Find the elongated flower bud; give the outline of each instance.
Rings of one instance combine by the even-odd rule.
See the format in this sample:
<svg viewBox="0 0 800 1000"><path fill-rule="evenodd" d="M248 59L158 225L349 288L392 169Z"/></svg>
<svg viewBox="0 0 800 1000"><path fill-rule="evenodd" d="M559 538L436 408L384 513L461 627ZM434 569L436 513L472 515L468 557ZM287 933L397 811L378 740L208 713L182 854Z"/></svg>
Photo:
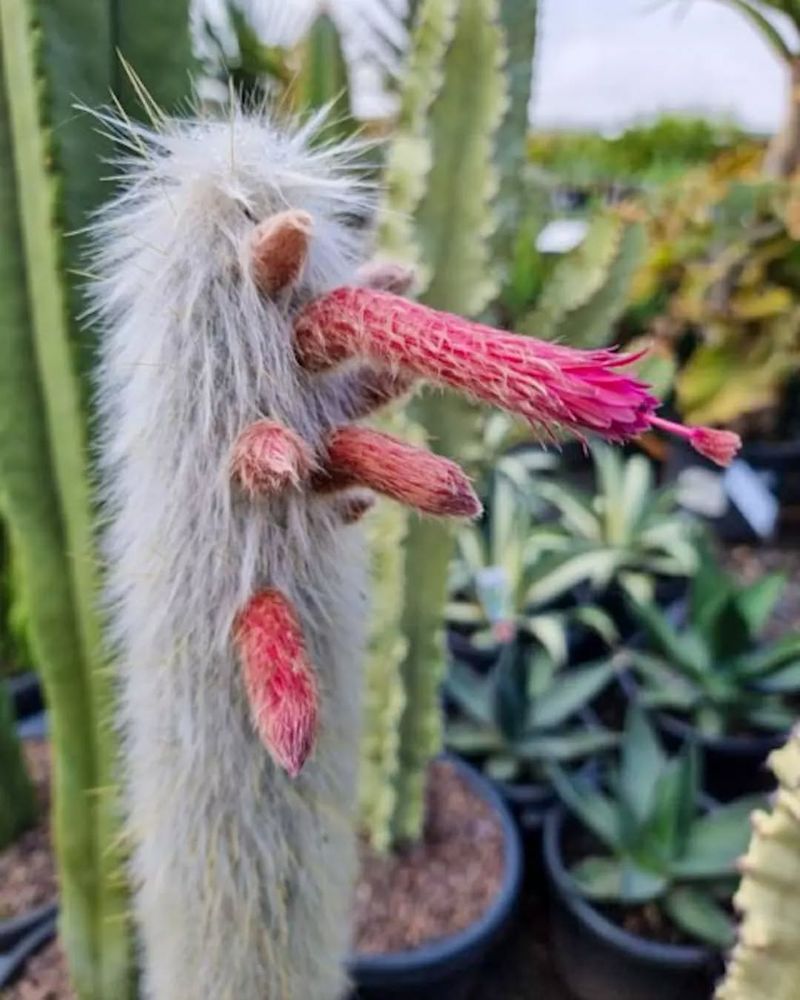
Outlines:
<svg viewBox="0 0 800 1000"><path fill-rule="evenodd" d="M315 484L319 490L334 490L355 486L363 486L429 514L444 516L475 517L481 512L481 505L465 473L453 462L401 441L392 436L362 427L343 427L334 431L327 443L327 456Z"/></svg>
<svg viewBox="0 0 800 1000"><path fill-rule="evenodd" d="M235 639L243 665L245 684L253 721L264 745L277 762L292 778L298 775L313 746L317 723L317 691L315 677L307 655L300 625L294 610L285 598L276 590L265 590L250 600L237 621Z"/></svg>

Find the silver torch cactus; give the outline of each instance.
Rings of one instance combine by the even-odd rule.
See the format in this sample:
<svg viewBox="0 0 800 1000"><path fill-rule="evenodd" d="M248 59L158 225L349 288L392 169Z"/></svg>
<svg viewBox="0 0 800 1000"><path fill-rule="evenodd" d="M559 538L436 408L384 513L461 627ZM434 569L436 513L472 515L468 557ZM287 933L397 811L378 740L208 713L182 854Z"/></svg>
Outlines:
<svg viewBox="0 0 800 1000"><path fill-rule="evenodd" d="M738 439L723 431L676 427L655 416L656 399L629 371L630 357L610 351L581 352L492 329L414 304L401 296L409 279L401 267L364 264L363 220L371 214L370 194L349 168L349 151L313 143L313 124L290 131L261 116L236 113L229 122L167 121L153 131L111 122L122 146L120 191L95 223L94 301L104 332L99 391L108 608L118 673L118 711L124 742L123 768L145 996L161 1000L335 1000L348 988L342 960L349 945L362 644L367 604L360 519L377 493L429 515L475 517L481 508L467 476L452 462L362 425L372 412L424 379L516 413L548 436L565 431L623 441L654 427L677 432L720 463L733 457Z"/></svg>

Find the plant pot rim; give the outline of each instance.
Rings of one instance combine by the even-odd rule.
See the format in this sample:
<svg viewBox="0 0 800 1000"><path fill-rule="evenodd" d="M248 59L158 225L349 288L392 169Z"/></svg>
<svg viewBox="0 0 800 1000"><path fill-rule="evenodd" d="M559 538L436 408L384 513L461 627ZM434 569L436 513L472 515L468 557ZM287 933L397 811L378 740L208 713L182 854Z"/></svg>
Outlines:
<svg viewBox="0 0 800 1000"><path fill-rule="evenodd" d="M35 906L14 916L0 920L0 952L8 950L40 924L56 917L58 912L58 904L56 900Z"/></svg>
<svg viewBox="0 0 800 1000"><path fill-rule="evenodd" d="M702 945L676 945L652 941L624 930L603 915L581 896L564 864L561 851L561 835L567 814L563 806L557 805L550 812L545 820L543 844L545 868L551 884L556 891L561 902L576 919L604 942L638 959L671 967L687 970L709 966L714 960L716 953L711 949Z"/></svg>
<svg viewBox="0 0 800 1000"><path fill-rule="evenodd" d="M445 753L441 758L451 763L470 786L494 811L501 826L504 851L504 868L502 881L494 900L481 917L462 931L409 950L376 954L352 954L348 962L349 971L360 987L380 986L390 977L396 985L412 984L428 974L445 975L451 970L458 969L473 950L491 942L502 931L511 915L520 891L523 874L523 852L519 831L508 807L490 780L460 758Z"/></svg>
<svg viewBox="0 0 800 1000"><path fill-rule="evenodd" d="M760 754L779 747L786 741L789 732L773 733L766 732L762 734L709 736L703 733L690 721L668 712L659 711L654 714L660 728L677 737L694 741L705 748L723 752L735 756L750 756L756 753Z"/></svg>

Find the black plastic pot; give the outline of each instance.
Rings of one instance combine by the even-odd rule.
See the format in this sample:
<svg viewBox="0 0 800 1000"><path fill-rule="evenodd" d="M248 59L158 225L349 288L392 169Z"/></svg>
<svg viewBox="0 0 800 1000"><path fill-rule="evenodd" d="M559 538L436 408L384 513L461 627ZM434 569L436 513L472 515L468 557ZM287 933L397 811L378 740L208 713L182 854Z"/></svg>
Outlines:
<svg viewBox="0 0 800 1000"><path fill-rule="evenodd" d="M656 713L655 720L668 748L673 749L688 741L693 741L701 747L703 754L703 784L706 791L717 800L727 802L742 795L770 791L776 787L775 778L766 766L766 759L771 752L785 743L786 734L767 734L715 737L709 737L702 734L689 722L666 713Z"/></svg>
<svg viewBox="0 0 800 1000"><path fill-rule="evenodd" d="M27 960L56 935L57 905L53 903L40 906L20 916L0 921L0 988L7 986L19 973Z"/></svg>
<svg viewBox="0 0 800 1000"><path fill-rule="evenodd" d="M554 956L559 973L577 1000L708 1000L714 980L721 970L721 959L714 951L700 946L671 945L650 941L622 930L590 905L577 891L564 864L561 842L567 817L561 806L553 809L545 821L544 854L547 874L550 885L552 932Z"/></svg>
<svg viewBox="0 0 800 1000"><path fill-rule="evenodd" d="M520 891L523 875L523 858L519 832L509 809L489 781L473 768L456 758L448 758L479 796L490 805L497 815L503 830L505 867L502 884L495 900L481 918L463 931L427 945L409 951L376 955L354 955L350 962L350 971L355 987L354 999L363 1000L466 1000L474 984L475 973L510 922Z"/></svg>

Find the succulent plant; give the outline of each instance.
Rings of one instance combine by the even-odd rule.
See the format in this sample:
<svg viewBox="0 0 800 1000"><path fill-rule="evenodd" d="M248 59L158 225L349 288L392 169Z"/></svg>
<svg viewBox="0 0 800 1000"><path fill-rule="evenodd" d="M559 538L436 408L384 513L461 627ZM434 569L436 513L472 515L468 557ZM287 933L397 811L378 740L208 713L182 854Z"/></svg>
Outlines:
<svg viewBox="0 0 800 1000"><path fill-rule="evenodd" d="M544 512L545 504L536 491L536 475L554 472L558 465L557 455L540 450L501 456L491 473L484 499L486 513L480 522L463 525L457 533L457 556L451 568L451 598L445 610L445 618L451 626L470 628L476 646L494 645L512 639L517 632L537 638L560 663L567 658L567 631L570 625L581 625L598 633L610 646L618 636L612 618L599 607L571 601L571 589L583 580L585 572L582 563L571 563L569 557L548 558L539 536L549 537L549 529L533 524Z"/></svg>
<svg viewBox="0 0 800 1000"><path fill-rule="evenodd" d="M574 763L615 745L617 738L615 734L599 726L587 726L579 715L614 677L613 667L608 662L561 670L543 649L520 642L506 644L491 675L482 677L465 664L451 662L445 682L445 690L459 711L446 725L445 738L448 747L466 756L480 758L485 771L496 779L506 781L541 781L546 779L546 767L551 762Z"/></svg>
<svg viewBox="0 0 800 1000"><path fill-rule="evenodd" d="M750 797L719 807L704 808L700 800L699 757L696 746L686 745L678 756L667 758L643 710L633 705L628 712L618 758L608 765L598 786L567 773L557 764L550 766L551 778L564 805L594 839L592 853L573 864L569 870L577 890L594 903L627 907L649 904L656 905L664 917L692 939L721 949L731 945L736 935L728 907L736 884L738 859L746 849L749 837L749 816L761 800Z"/></svg>
<svg viewBox="0 0 800 1000"><path fill-rule="evenodd" d="M654 488L652 469L648 460L640 454L627 458L600 445L591 447L597 492L592 495L574 489L552 478L540 477L533 484L539 500L550 504L558 518L547 534L540 534L540 547L551 552L551 559L571 568L572 575L589 581L595 593L603 593L614 583L633 598L648 599L653 595L656 577L689 577L697 567L697 528L687 516L679 512L672 491Z"/></svg>
<svg viewBox="0 0 800 1000"><path fill-rule="evenodd" d="M739 583L717 563L710 553L705 552L690 587L684 621L675 621L652 603L638 603L631 606L646 635L646 646L629 652L635 673L642 683L642 697L649 706L677 710L690 716L701 733L712 737L730 733L743 726L758 730L789 731L796 713L785 699L800 692L800 634L789 634L778 640L759 642L759 637L786 582L780 574L769 574L750 584Z"/></svg>

